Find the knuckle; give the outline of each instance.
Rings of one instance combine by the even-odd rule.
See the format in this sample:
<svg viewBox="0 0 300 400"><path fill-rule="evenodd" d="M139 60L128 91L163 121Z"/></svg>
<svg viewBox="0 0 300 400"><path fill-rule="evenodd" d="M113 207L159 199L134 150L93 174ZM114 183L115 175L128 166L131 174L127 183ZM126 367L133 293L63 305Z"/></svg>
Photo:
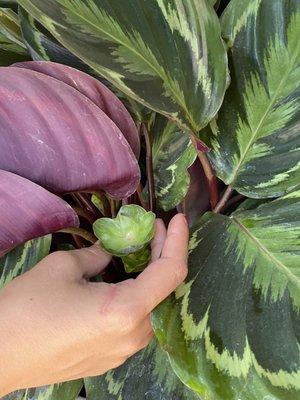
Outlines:
<svg viewBox="0 0 300 400"><path fill-rule="evenodd" d="M174 270L174 281L177 286L183 282L187 275L188 269L187 270L187 265L184 263L179 263Z"/></svg>

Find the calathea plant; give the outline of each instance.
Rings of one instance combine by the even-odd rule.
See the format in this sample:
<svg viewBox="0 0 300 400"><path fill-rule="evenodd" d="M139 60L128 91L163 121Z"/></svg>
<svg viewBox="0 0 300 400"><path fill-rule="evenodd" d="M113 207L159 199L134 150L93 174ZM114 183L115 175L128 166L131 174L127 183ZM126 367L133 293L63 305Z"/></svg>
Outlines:
<svg viewBox="0 0 300 400"><path fill-rule="evenodd" d="M146 247L153 234L153 211L167 222L176 211L185 211L191 227L188 277L175 293L156 309L152 318L156 338L149 347L128 360L125 364L103 376L14 393L9 399L75 400L80 391L90 400L294 400L299 397L300 381L299 329L300 293L300 2L296 0L146 0L21 0L0 2L0 229L0 286L29 269L51 250L72 246L81 247L96 241L92 226L108 250L116 255L102 279L113 282L133 276L127 273L143 267L148 256ZM148 230L136 240L136 221L144 214L149 216ZM130 210L131 244L126 243L122 225L129 217L125 210ZM131 253L142 249L143 257L135 259L133 267ZM117 239L106 242L106 235L115 234L115 228L120 235Z"/></svg>

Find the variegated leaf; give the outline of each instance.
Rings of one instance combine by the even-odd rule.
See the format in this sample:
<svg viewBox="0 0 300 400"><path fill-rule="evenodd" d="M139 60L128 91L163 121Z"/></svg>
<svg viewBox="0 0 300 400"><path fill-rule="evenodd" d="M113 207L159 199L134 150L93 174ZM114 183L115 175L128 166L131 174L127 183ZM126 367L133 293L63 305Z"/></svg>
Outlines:
<svg viewBox="0 0 300 400"><path fill-rule="evenodd" d="M29 241L24 244L17 247L13 250L9 252L6 256L0 259L0 289L8 283L17 276L22 274L32 268L36 264L44 258L48 254L50 250L51 240L51 234L43 237Z"/></svg>
<svg viewBox="0 0 300 400"><path fill-rule="evenodd" d="M174 120L179 125L197 132L209 122L218 110L222 102L227 80L227 62L226 53L220 35L219 21L212 7L204 0L179 0L173 3L168 0L128 1L81 0L20 0L19 4L37 19L66 47L127 95Z"/></svg>
<svg viewBox="0 0 300 400"><path fill-rule="evenodd" d="M25 390L19 390L1 398L1 400L77 400L80 391L83 385L83 380L78 380L76 381L72 381L65 383L56 384L37 388L33 388Z"/></svg>
<svg viewBox="0 0 300 400"><path fill-rule="evenodd" d="M197 154L188 135L179 128L173 123L169 121L163 116L156 115L155 121L151 129L153 140L153 160L155 187L158 205L166 211L174 208L182 201L186 194L190 183L190 177L187 169L192 165L196 158Z"/></svg>
<svg viewBox="0 0 300 400"><path fill-rule="evenodd" d="M93 75L92 69L85 64L78 58L70 52L57 41L43 26L21 7L19 8L18 16L19 14L20 24L24 41L33 60L40 61L51 61L67 65Z"/></svg>
<svg viewBox="0 0 300 400"><path fill-rule="evenodd" d="M214 136L211 142L213 151L210 155L218 175L227 184L232 185L237 191L248 196L259 198L280 196L299 187L300 183L300 55L300 2L296 0L232 0L222 17L223 33L228 43L230 60L232 82L216 121L210 125Z"/></svg>
<svg viewBox="0 0 300 400"><path fill-rule="evenodd" d="M19 61L25 61L29 59L29 58L25 44L23 42L21 33L20 28L18 23L17 14L9 8L0 8L0 66L6 66Z"/></svg>
<svg viewBox="0 0 300 400"><path fill-rule="evenodd" d="M182 380L200 394L207 393L207 398L227 400L261 399L261 389L272 399L290 399L300 388L300 351L299 340L300 318L300 191L249 210L238 209L231 217L211 213L207 213L194 228L190 241L189 275L185 283L176 291L176 298L159 307L155 313L154 322L158 338L170 355L173 367ZM259 388L256 395L249 385L248 380Z"/></svg>
<svg viewBox="0 0 300 400"><path fill-rule="evenodd" d="M85 386L87 393L87 400L140 400L144 399L151 400L200 400L200 397L187 388L178 378L171 369L167 356L159 347L156 340L153 340L149 346L132 357L124 364L118 368L110 371L106 374L98 377L85 379Z"/></svg>

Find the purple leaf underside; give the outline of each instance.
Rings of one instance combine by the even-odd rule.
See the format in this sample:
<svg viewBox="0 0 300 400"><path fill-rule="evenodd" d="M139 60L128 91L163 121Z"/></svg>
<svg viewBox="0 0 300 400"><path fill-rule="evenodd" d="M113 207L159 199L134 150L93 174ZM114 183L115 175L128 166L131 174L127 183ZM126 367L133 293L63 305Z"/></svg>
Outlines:
<svg viewBox="0 0 300 400"><path fill-rule="evenodd" d="M115 198L125 198L134 192L139 182L140 176L139 168L136 158L122 132L108 116L88 98L69 85L47 75L23 68L3 67L0 71L0 168L17 174L37 183L50 191L57 193L104 190L111 196Z"/></svg>
<svg viewBox="0 0 300 400"><path fill-rule="evenodd" d="M35 238L40 237L67 227L77 227L79 224L78 218L75 212L65 201L34 183L26 179L12 173L0 170L0 257L1 257L18 245L28 240Z"/></svg>

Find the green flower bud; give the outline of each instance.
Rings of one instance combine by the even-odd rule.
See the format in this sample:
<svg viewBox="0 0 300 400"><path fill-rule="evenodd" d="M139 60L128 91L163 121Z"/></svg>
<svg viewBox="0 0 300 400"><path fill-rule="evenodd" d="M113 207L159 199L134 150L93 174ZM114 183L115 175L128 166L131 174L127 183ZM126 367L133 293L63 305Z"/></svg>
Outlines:
<svg viewBox="0 0 300 400"><path fill-rule="evenodd" d="M108 218L102 218L97 220L93 226L95 235L100 239L102 247L111 254L122 258L126 272L137 272L143 270L150 260L151 255L148 246L154 236L154 223L156 218L154 213L145 211L143 208L137 205L126 205L121 207L116 218L112 219Z"/></svg>

